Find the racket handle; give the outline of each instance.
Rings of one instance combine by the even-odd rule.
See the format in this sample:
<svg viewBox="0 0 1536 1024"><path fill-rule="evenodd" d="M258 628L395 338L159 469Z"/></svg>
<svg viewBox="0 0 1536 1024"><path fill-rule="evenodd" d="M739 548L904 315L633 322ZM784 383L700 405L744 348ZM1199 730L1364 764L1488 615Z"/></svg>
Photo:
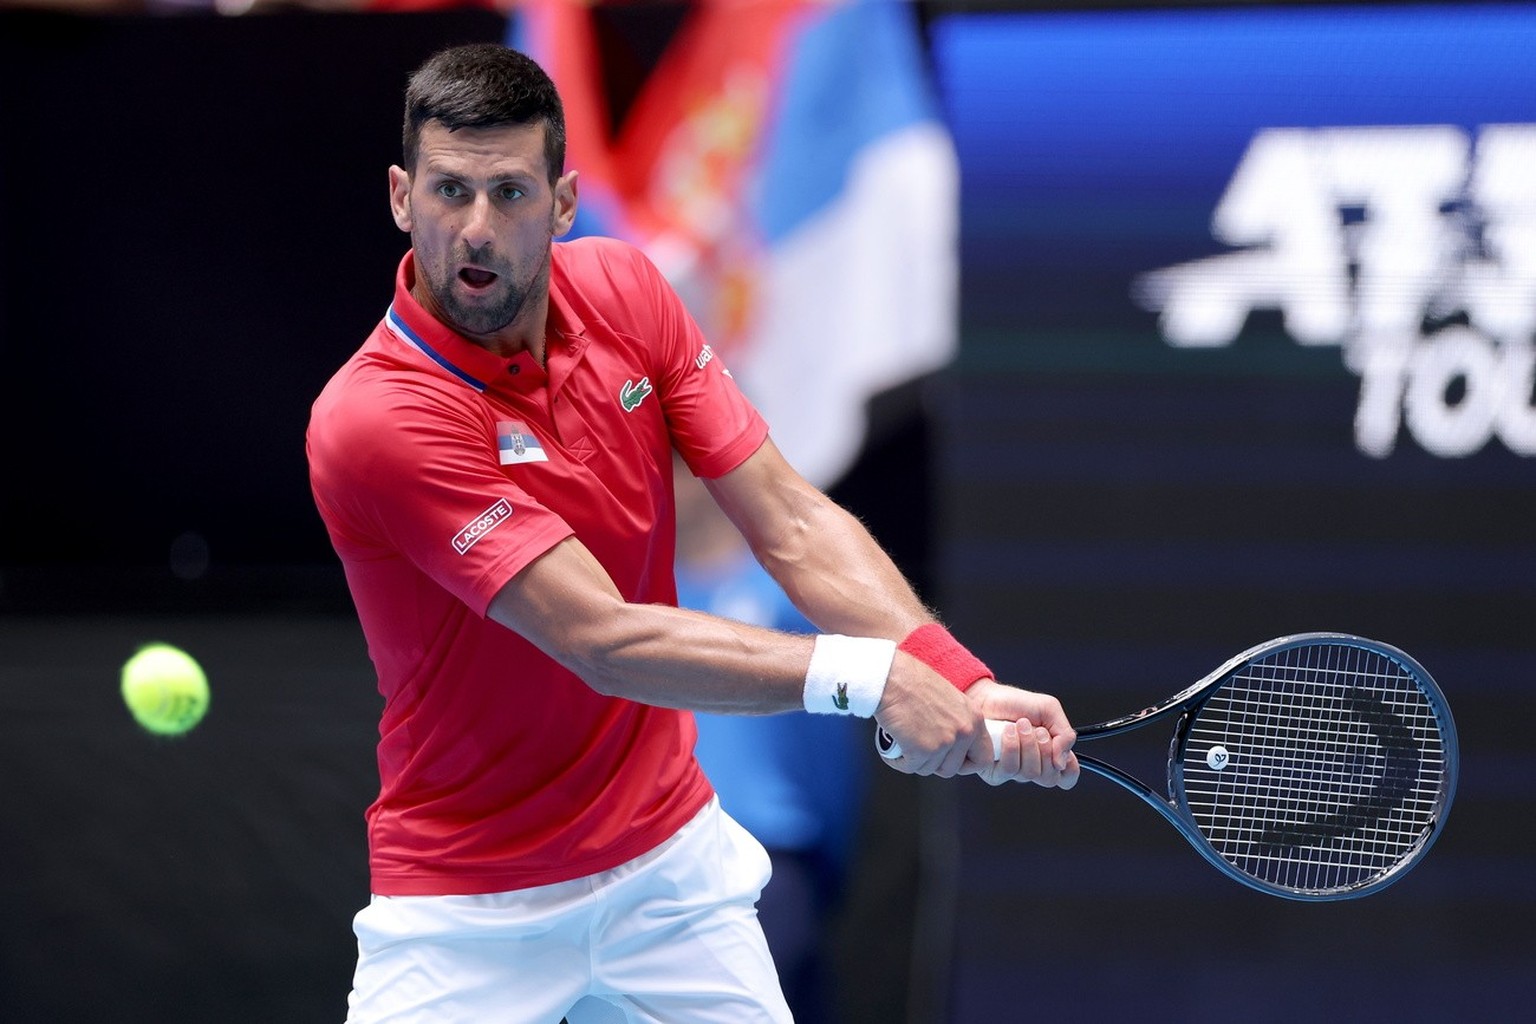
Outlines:
<svg viewBox="0 0 1536 1024"><path fill-rule="evenodd" d="M877 726L875 738L875 746L880 755L888 759L898 758L903 754L899 744L883 727ZM985 725L991 739L994 761L1000 757L1003 729L1007 723L997 720L986 719Z"/></svg>

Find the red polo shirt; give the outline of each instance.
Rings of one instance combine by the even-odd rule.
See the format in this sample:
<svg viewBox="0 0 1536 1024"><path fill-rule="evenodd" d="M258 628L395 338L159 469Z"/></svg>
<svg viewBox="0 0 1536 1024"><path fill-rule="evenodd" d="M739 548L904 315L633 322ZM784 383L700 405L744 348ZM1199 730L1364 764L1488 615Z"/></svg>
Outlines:
<svg viewBox="0 0 1536 1024"><path fill-rule="evenodd" d="M387 895L496 892L562 881L617 866L667 839L709 799L711 788L694 760L692 715L599 695L520 636L484 616L491 599L514 574L573 533L591 550L630 602L675 604L671 449L675 446L697 474L713 477L735 468L762 444L768 429L707 345L673 290L638 250L613 240L585 239L553 246L546 371L525 352L505 360L457 335L427 314L411 296L412 256L402 261L389 314L325 387L313 407L307 442L314 498L344 567L384 698L378 753L381 793L367 813L373 891Z"/></svg>

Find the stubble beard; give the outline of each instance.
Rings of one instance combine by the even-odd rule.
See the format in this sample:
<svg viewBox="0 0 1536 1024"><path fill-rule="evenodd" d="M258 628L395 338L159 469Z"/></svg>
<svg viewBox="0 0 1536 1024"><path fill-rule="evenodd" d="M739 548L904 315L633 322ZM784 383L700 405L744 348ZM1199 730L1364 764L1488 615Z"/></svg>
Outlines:
<svg viewBox="0 0 1536 1024"><path fill-rule="evenodd" d="M455 286L459 283L456 275L444 268L433 290L441 314L458 333L473 336L490 335L513 324L522 312L527 301L540 287L548 287L549 261L547 254L538 269L526 282L519 283L513 275L513 267L499 265L500 261L487 259L483 253L470 251L461 259L450 265L465 262L492 269L498 274L497 285L505 289L498 297L488 295L476 300L469 300L462 296Z"/></svg>
<svg viewBox="0 0 1536 1024"><path fill-rule="evenodd" d="M439 293L438 302L443 314L459 333L470 335L486 335L491 334L513 323L521 311L526 299L527 292L508 282L506 295L488 304L481 302L472 303L461 299L449 282L449 286Z"/></svg>

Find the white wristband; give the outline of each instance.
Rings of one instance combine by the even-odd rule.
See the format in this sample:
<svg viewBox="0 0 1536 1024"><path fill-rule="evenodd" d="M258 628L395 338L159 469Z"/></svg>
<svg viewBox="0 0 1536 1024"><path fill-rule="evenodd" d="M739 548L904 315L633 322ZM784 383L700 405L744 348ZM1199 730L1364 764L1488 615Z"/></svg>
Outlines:
<svg viewBox="0 0 1536 1024"><path fill-rule="evenodd" d="M804 705L807 711L818 714L844 714L871 718L877 709L894 659L897 644L891 640L828 634L816 636L803 690Z"/></svg>

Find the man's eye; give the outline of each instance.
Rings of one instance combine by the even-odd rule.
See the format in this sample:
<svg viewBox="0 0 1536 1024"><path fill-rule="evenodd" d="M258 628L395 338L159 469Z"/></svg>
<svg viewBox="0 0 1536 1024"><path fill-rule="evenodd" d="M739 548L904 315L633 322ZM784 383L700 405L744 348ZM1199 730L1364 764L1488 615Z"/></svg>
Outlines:
<svg viewBox="0 0 1536 1024"><path fill-rule="evenodd" d="M503 185L497 189L499 197L505 200L515 200L522 197L524 193L520 188L512 185Z"/></svg>
<svg viewBox="0 0 1536 1024"><path fill-rule="evenodd" d="M459 184L452 182L444 182L437 187L438 194L444 198L451 199L460 197L465 193Z"/></svg>

